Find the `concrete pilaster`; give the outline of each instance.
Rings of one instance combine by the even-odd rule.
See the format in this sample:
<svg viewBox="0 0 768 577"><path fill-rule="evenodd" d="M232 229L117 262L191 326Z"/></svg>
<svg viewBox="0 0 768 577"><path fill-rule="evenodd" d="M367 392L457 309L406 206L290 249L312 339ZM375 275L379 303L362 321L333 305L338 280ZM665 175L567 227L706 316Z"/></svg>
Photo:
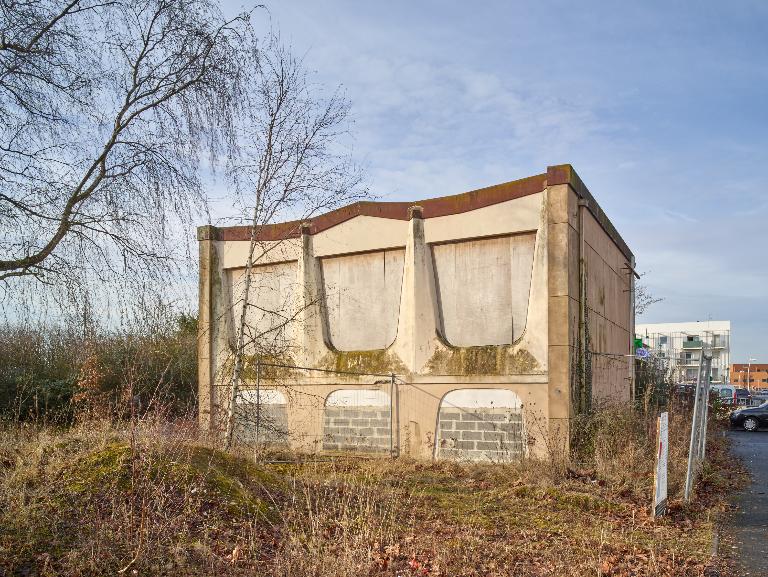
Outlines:
<svg viewBox="0 0 768 577"><path fill-rule="evenodd" d="M548 270L548 353L549 367L548 408L550 441L561 440L566 448L568 442L569 424L572 413L571 384L576 342L578 331L578 274L578 235L576 229L576 195L568 184L558 184L547 188Z"/></svg>
<svg viewBox="0 0 768 577"><path fill-rule="evenodd" d="M299 361L300 366L314 367L319 366L320 362L329 351L324 308L322 278L319 260L314 256L313 243L313 238L309 233L309 228L305 224L302 228L301 240L302 244L297 267L299 302L299 322L296 327Z"/></svg>
<svg viewBox="0 0 768 577"><path fill-rule="evenodd" d="M199 407L198 419L201 430L211 432L219 430L221 414L219 400L226 397L225 385L229 382L234 341L232 315L233 309L227 275L221 264L221 242L217 240L217 229L212 226L198 227L200 279L199 285L198 330L198 385Z"/></svg>
<svg viewBox="0 0 768 577"><path fill-rule="evenodd" d="M409 209L409 223L404 266L397 336L392 348L411 373L419 373L432 356L439 346L437 329L438 325L438 314L433 264L429 247L425 241L423 220L421 207L415 206Z"/></svg>
<svg viewBox="0 0 768 577"><path fill-rule="evenodd" d="M199 405L198 418L200 428L205 431L210 431L213 411L213 403L214 395L213 391L212 334L212 277L213 251L215 251L213 238L214 228L210 226L198 227L199 255L199 295L197 348L198 358L198 391Z"/></svg>

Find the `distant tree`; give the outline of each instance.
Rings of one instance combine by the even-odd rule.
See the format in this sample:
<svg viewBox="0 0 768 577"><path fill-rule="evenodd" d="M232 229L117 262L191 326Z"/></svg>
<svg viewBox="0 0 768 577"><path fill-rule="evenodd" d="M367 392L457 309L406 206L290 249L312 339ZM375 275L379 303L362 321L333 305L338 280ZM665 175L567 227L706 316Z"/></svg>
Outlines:
<svg viewBox="0 0 768 577"><path fill-rule="evenodd" d="M645 313L650 306L664 300L664 299L653 295L646 284L641 282L635 282L634 299L635 313L638 317ZM640 277L644 277L647 273L640 273Z"/></svg>
<svg viewBox="0 0 768 577"><path fill-rule="evenodd" d="M204 197L197 174L201 156L231 152L233 120L242 97L241 51L254 45L247 13L226 20L215 1L205 0L0 0L0 279L6 284L15 277L33 277L44 283L57 284L88 274L101 278L138 267L164 266L167 255L165 241L175 222L190 222L195 207L202 207Z"/></svg>

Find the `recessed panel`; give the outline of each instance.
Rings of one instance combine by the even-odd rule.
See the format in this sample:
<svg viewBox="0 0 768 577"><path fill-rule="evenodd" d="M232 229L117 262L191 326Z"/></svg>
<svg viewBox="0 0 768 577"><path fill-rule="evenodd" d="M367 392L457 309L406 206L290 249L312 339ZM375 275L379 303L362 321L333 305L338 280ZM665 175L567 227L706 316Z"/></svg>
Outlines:
<svg viewBox="0 0 768 577"><path fill-rule="evenodd" d="M289 335L296 322L296 308L297 262L292 262L257 266L252 268L248 299L249 304L246 316L245 338L247 351L250 355L254 352L253 343L258 342L262 353L281 354L292 346ZM245 269L230 270L230 283L233 323L236 328L239 323L246 287Z"/></svg>
<svg viewBox="0 0 768 577"><path fill-rule="evenodd" d="M442 244L433 247L436 281L443 335L450 344L460 347L511 344L522 335L526 324L535 240L535 233Z"/></svg>
<svg viewBox="0 0 768 577"><path fill-rule="evenodd" d="M384 349L391 345L396 336L403 271L404 250L399 249L327 258L322 259L323 285L327 310L329 335L333 346L339 351L352 351Z"/></svg>
<svg viewBox="0 0 768 577"><path fill-rule="evenodd" d="M449 392L442 400L439 409L436 457L441 459L477 461L508 462L520 459L524 456L522 403L518 395L507 389L460 389Z"/></svg>

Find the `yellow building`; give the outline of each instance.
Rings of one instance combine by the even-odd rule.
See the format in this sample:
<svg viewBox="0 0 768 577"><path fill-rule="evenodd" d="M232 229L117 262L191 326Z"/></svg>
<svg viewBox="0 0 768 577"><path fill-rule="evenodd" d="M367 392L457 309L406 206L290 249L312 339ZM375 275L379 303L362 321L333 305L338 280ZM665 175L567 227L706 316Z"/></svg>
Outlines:
<svg viewBox="0 0 768 577"><path fill-rule="evenodd" d="M246 368L237 406L253 417L257 397L259 419L271 419L269 442L282 442L304 451L362 450L391 452L427 458L514 460L530 449L540 454L551 438L565 440L570 418L596 399L630 400L632 379L631 346L634 331L631 298L634 282L634 256L571 166L551 166L543 174L462 194L412 202L359 202L303 222L289 222L260 227L247 316L248 335L254 336L246 349ZM225 416L251 229L247 227L205 227L199 228L200 262L199 418L203 429L218 430ZM238 432L248 436L248 420L238 423Z"/></svg>

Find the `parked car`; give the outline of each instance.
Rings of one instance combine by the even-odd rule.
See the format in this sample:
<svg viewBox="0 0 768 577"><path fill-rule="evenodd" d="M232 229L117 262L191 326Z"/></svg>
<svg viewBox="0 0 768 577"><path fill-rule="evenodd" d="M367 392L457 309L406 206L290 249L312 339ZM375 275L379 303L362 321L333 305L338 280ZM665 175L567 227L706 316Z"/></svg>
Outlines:
<svg viewBox="0 0 768 577"><path fill-rule="evenodd" d="M748 389L744 388L736 388L734 394L734 404L740 405L744 405L749 406L751 402L751 393Z"/></svg>
<svg viewBox="0 0 768 577"><path fill-rule="evenodd" d="M734 410L730 415L730 422L733 427L740 427L747 431L753 432L762 427L768 427L768 400L757 407L747 407Z"/></svg>
<svg viewBox="0 0 768 577"><path fill-rule="evenodd" d="M728 385L713 385L710 390L710 394L715 394L719 399L722 404L734 404L735 387Z"/></svg>
<svg viewBox="0 0 768 577"><path fill-rule="evenodd" d="M726 384L727 385L713 385L710 390L717 395L722 404L745 405L750 405L751 401L751 394L748 389Z"/></svg>

